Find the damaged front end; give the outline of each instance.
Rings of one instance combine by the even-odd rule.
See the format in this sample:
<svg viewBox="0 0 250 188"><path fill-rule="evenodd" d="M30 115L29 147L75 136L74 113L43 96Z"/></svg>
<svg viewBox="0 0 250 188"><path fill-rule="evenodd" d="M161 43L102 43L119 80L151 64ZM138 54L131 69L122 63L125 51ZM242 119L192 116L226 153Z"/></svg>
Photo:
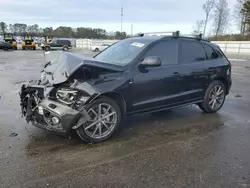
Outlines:
<svg viewBox="0 0 250 188"><path fill-rule="evenodd" d="M59 52L60 53L53 54L52 60L46 59L44 67L42 71L41 78L37 81L32 81L26 84L21 87L20 96L21 113L25 118L27 122L32 124L37 127L48 130L63 133L70 133L72 129L77 129L86 123L90 118L85 108L87 104L91 102L96 97L103 93L108 89L105 84L115 79L110 75L119 73L122 71L117 68L101 62L96 62L96 60L83 57L76 54ZM94 87L100 84L98 89ZM111 87L117 87L114 83Z"/></svg>
<svg viewBox="0 0 250 188"><path fill-rule="evenodd" d="M50 92L53 88L48 88L45 86L36 85L32 85L28 84L21 87L20 97L21 101L20 106L21 104L21 112L28 124L30 122L35 126L44 129L61 133L70 133L73 126L77 123L80 118L83 121L87 121L88 115L84 108L78 109L74 109L69 106L51 99L46 92ZM82 124L85 122L80 122Z"/></svg>

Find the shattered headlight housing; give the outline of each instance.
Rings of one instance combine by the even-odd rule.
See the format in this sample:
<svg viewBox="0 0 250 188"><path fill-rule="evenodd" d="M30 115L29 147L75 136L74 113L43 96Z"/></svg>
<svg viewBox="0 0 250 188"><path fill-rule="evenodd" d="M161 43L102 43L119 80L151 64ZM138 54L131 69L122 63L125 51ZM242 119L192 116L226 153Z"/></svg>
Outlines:
<svg viewBox="0 0 250 188"><path fill-rule="evenodd" d="M58 91L57 89L56 96L56 97L59 101L68 105L72 104L76 101L78 92L79 91L67 89L59 89Z"/></svg>

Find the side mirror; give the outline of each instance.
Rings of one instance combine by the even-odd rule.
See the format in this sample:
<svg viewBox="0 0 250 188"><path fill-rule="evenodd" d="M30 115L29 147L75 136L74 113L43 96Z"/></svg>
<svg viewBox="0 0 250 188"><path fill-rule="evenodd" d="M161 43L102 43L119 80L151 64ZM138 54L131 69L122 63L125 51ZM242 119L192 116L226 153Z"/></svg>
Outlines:
<svg viewBox="0 0 250 188"><path fill-rule="evenodd" d="M161 66L162 62L160 58L156 56L148 56L150 57L146 57L140 64L140 66L145 67L156 67Z"/></svg>

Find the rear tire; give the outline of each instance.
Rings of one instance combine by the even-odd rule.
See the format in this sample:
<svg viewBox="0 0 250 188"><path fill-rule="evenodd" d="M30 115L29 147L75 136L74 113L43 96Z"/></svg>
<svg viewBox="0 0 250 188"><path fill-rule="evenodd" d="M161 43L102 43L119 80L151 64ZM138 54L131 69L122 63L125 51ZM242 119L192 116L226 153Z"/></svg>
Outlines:
<svg viewBox="0 0 250 188"><path fill-rule="evenodd" d="M3 48L4 51L8 51L10 49L6 48Z"/></svg>
<svg viewBox="0 0 250 188"><path fill-rule="evenodd" d="M33 47L33 50L36 50L36 47Z"/></svg>
<svg viewBox="0 0 250 188"><path fill-rule="evenodd" d="M90 121L88 121L83 124L78 128L76 130L77 133L80 138L84 141L88 143L97 143L102 142L110 138L117 129L119 127L121 120L121 110L117 102L110 98L106 97L100 97L100 98L85 106L85 108L88 113L90 117ZM78 123L81 121L79 119Z"/></svg>
<svg viewBox="0 0 250 188"><path fill-rule="evenodd" d="M45 52L46 51L50 51L50 47L49 46L45 46L47 47L44 47Z"/></svg>
<svg viewBox="0 0 250 188"><path fill-rule="evenodd" d="M64 51L68 51L70 49L66 46L64 46L62 50Z"/></svg>
<svg viewBox="0 0 250 188"><path fill-rule="evenodd" d="M210 84L207 89L205 94L204 101L198 105L202 111L203 111L206 113L214 113L220 110L224 103L226 96L226 88L224 84L220 81L216 80L211 83Z"/></svg>
<svg viewBox="0 0 250 188"><path fill-rule="evenodd" d="M99 48L97 48L93 51L98 52L99 52Z"/></svg>
<svg viewBox="0 0 250 188"><path fill-rule="evenodd" d="M17 50L17 47L14 47L14 50Z"/></svg>

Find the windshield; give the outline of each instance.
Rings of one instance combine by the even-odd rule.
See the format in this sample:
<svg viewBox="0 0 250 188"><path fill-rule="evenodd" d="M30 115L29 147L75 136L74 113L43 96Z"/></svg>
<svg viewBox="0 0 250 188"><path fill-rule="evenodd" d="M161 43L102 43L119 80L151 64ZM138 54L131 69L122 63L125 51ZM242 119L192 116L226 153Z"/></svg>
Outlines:
<svg viewBox="0 0 250 188"><path fill-rule="evenodd" d="M95 59L100 60L104 62L117 65L124 66L128 64L144 49L145 49L148 44L149 43L138 39L137 40L133 39L127 39L118 42L108 48L96 56L95 55Z"/></svg>

